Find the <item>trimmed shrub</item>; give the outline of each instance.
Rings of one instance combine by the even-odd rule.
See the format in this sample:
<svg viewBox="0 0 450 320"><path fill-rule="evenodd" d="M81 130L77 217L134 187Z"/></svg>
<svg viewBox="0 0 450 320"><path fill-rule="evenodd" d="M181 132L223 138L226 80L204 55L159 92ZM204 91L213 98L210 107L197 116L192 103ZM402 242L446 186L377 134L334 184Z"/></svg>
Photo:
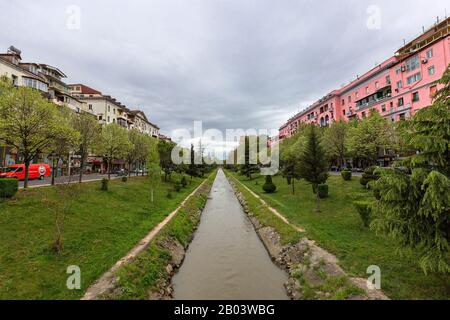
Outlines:
<svg viewBox="0 0 450 320"><path fill-rule="evenodd" d="M107 178L103 178L101 182L101 190L104 191L108 191L109 185L109 180Z"/></svg>
<svg viewBox="0 0 450 320"><path fill-rule="evenodd" d="M128 177L124 176L122 178L122 182L127 182L128 181Z"/></svg>
<svg viewBox="0 0 450 320"><path fill-rule="evenodd" d="M176 192L180 192L181 188L182 190L182 185L180 181L178 180L177 180L174 185L174 189Z"/></svg>
<svg viewBox="0 0 450 320"><path fill-rule="evenodd" d="M378 174L374 174L375 169L377 169L377 167L368 167L364 172L360 180L361 185L366 186L367 186L369 182L378 180L379 179L379 175Z"/></svg>
<svg viewBox="0 0 450 320"><path fill-rule="evenodd" d="M351 180L352 176L352 172L349 170L347 169L345 169L341 171L341 175L344 180L347 181Z"/></svg>
<svg viewBox="0 0 450 320"><path fill-rule="evenodd" d="M327 184L321 184L318 186L319 194L319 198L323 199L328 197L329 187Z"/></svg>
<svg viewBox="0 0 450 320"><path fill-rule="evenodd" d="M276 190L277 189L275 184L274 184L272 180L272 176L268 175L267 175L265 179L265 184L263 186L263 190L267 193L274 193Z"/></svg>
<svg viewBox="0 0 450 320"><path fill-rule="evenodd" d="M368 228L370 224L371 218L371 208L372 202L368 201L354 201L353 203L358 212L363 223L364 227Z"/></svg>
<svg viewBox="0 0 450 320"><path fill-rule="evenodd" d="M17 179L2 178L1 180L0 178L0 198L10 198L14 196L18 190L19 183Z"/></svg>
<svg viewBox="0 0 450 320"><path fill-rule="evenodd" d="M181 183L182 187L186 187L188 183L186 177L183 175L181 179Z"/></svg>

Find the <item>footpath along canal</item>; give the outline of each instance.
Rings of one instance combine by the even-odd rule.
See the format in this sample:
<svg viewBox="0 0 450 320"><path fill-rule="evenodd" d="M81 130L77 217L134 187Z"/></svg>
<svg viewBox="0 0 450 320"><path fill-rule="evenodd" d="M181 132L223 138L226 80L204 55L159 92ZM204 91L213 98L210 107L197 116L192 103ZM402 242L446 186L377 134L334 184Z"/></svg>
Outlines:
<svg viewBox="0 0 450 320"><path fill-rule="evenodd" d="M179 299L204 300L221 299L227 300L232 299L257 299L261 300L270 299L288 299L284 284L288 279L287 274L276 266L272 261L237 199L223 171L219 170L201 219L200 224L194 239L190 245L184 262L179 271L173 278L174 298Z"/></svg>

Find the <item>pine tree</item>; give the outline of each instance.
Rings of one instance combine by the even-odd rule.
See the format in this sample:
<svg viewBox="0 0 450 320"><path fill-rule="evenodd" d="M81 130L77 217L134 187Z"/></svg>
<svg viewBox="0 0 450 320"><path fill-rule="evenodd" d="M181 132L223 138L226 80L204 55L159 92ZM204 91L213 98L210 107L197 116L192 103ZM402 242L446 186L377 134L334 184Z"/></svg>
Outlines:
<svg viewBox="0 0 450 320"><path fill-rule="evenodd" d="M259 167L257 163L251 163L253 162L250 156L250 148L255 148L256 150L256 155L258 151L257 143L256 141L256 145L253 144L251 145L250 137L246 136L244 142L244 159L242 159L243 164L239 165L240 174L244 175L245 176L251 180L252 178L252 174L257 172L259 171Z"/></svg>
<svg viewBox="0 0 450 320"><path fill-rule="evenodd" d="M317 201L317 206L316 211L320 213L320 206L319 185L325 183L328 178L328 172L327 174L328 164L326 159L326 155L321 145L319 133L319 130L316 126L312 125L306 130L305 140L305 144L300 155L299 164L299 175L311 184L316 193Z"/></svg>
<svg viewBox="0 0 450 320"><path fill-rule="evenodd" d="M450 134L450 103L449 96L450 70L448 68L441 81L444 86L438 93L432 106L418 111L414 118L403 125L408 132L409 142L418 152L407 159L404 164L410 168L412 172L410 176L402 172L397 172L390 170L381 170L381 177L375 184L375 188L379 194L379 199L374 207L374 219L371 228L396 240L402 247L412 249L420 256L419 263L425 273L429 271L445 273L450 273L450 188L449 169L450 161L449 156Z"/></svg>

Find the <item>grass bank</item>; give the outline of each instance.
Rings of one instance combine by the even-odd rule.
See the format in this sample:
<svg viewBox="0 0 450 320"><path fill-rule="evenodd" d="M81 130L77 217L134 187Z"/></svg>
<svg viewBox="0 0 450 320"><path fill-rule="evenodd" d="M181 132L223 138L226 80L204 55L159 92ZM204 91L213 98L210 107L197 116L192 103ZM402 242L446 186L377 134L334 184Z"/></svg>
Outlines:
<svg viewBox="0 0 450 320"><path fill-rule="evenodd" d="M172 197L167 199L167 190L173 186L171 182L162 182L155 191L155 200L153 205L150 201L150 187L146 177L137 177L125 182L117 180L110 181L109 192L100 191L100 182L88 182L82 184L70 209L70 213L66 215L64 230L64 249L59 255L50 250L55 234L55 207L63 205L68 202L55 187L49 187L19 191L13 199L0 201L0 299L79 299L92 282L98 278L131 249L142 238L182 202L204 179L194 178L190 184L179 192L172 192ZM81 290L68 290L66 286L66 268L71 265L78 265L81 270Z"/></svg>
<svg viewBox="0 0 450 320"><path fill-rule="evenodd" d="M356 200L372 199L372 194L361 186L358 178L354 178L350 181L345 181L339 176L331 176L328 181L329 187L329 197L321 202L321 213L313 212L317 202L309 184L303 181L296 183L296 194L292 195L291 189L283 178L277 175L273 180L277 187L277 192L273 194L266 194L262 191L263 177L258 177L250 181L246 178L230 171L226 172L236 178L266 201L269 205L276 209L290 221L306 230L305 236L316 241L318 245L338 257L343 268L350 276L367 278L366 270L369 265L378 265L381 269L382 290L392 299L450 299L450 281L449 277L433 274L425 275L417 263L418 258L413 253L409 255L400 255L393 241L377 235L363 227L361 220L352 203Z"/></svg>
<svg viewBox="0 0 450 320"><path fill-rule="evenodd" d="M162 299L171 298L171 278L176 270L181 264L184 258L185 250L189 244L200 220L200 214L206 203L208 195L217 173L212 173L207 180L197 191L192 197L188 199L180 209L175 217L163 228L156 238L152 240L147 249L137 255L135 259L130 263L123 266L117 270L118 281L115 288L111 294L105 296L109 299Z"/></svg>

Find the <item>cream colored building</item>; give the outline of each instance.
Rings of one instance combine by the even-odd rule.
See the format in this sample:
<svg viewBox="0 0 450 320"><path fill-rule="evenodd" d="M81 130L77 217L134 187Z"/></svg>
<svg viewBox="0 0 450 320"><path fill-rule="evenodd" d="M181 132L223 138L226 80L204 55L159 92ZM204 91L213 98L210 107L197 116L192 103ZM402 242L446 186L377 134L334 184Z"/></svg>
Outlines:
<svg viewBox="0 0 450 320"><path fill-rule="evenodd" d="M80 100L71 95L70 88L61 80L67 76L59 69L48 65L29 62L22 62L21 51L11 46L6 53L0 54L0 76L5 76L12 80L13 84L17 86L25 86L37 89L44 93L47 98L58 105L66 105L72 110L79 113L86 110L85 104Z"/></svg>
<svg viewBox="0 0 450 320"><path fill-rule="evenodd" d="M101 124L107 124L116 123L126 129L131 129L135 128L144 134L157 138L159 137L159 128L154 124L149 121L144 112L137 110L131 110L111 96L104 95L99 91L97 90L82 84L72 84L70 85L71 94L87 104L87 111L95 115Z"/></svg>

